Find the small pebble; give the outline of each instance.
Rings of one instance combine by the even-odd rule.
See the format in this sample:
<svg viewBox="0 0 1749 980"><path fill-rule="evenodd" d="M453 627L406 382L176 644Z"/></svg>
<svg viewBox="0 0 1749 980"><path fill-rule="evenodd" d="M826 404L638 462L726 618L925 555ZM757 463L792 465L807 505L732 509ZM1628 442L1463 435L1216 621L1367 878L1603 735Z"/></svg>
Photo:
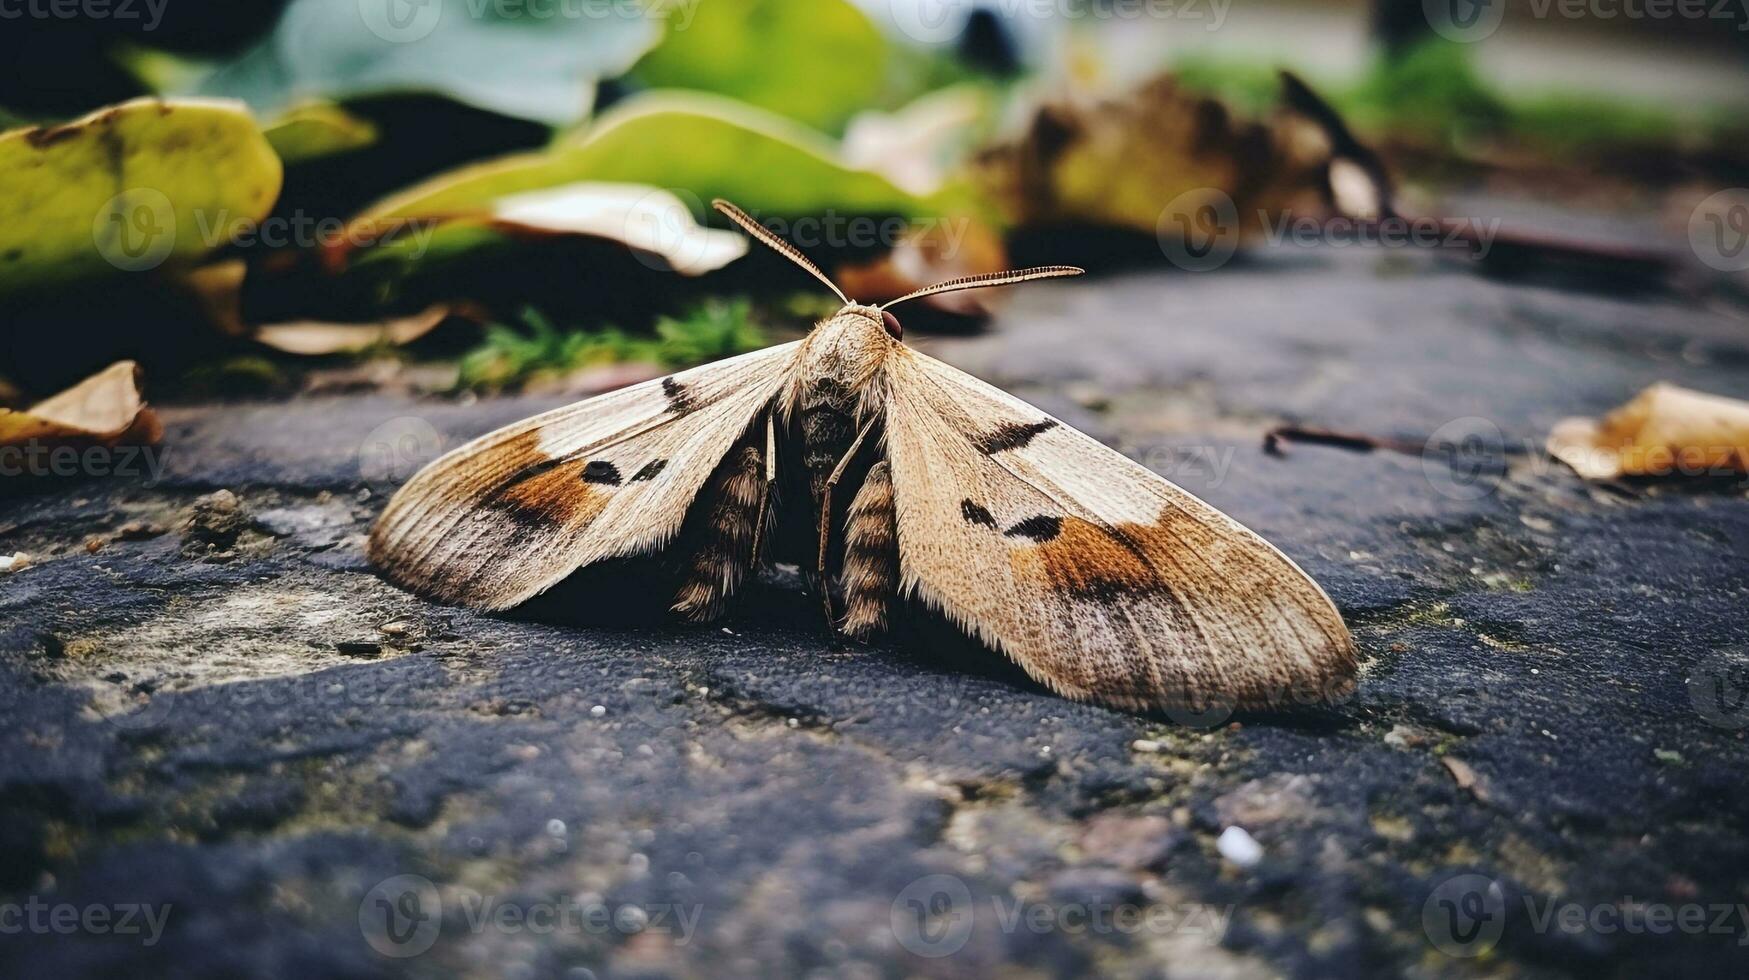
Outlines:
<svg viewBox="0 0 1749 980"><path fill-rule="evenodd" d="M114 537L119 540L129 541L144 540L159 536L165 533L165 528L153 523L142 521L130 521L119 526L114 533Z"/></svg>
<svg viewBox="0 0 1749 980"><path fill-rule="evenodd" d="M1143 753L1159 753L1164 751L1165 747L1162 743L1154 740L1146 739L1139 739L1132 741L1131 746L1132 751Z"/></svg>
<svg viewBox="0 0 1749 980"><path fill-rule="evenodd" d="M1216 841L1217 849L1224 859L1241 868L1251 868L1260 863L1264 855L1263 847L1244 829L1236 826L1228 826Z"/></svg>
<svg viewBox="0 0 1749 980"><path fill-rule="evenodd" d="M590 716L597 718L604 717L607 712L605 706L597 704L590 709Z"/></svg>

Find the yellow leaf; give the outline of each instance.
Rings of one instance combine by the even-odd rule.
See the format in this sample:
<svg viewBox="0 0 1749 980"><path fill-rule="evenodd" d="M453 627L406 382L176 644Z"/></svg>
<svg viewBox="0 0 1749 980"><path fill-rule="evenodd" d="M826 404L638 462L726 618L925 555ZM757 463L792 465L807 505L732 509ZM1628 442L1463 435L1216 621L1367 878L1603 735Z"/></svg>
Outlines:
<svg viewBox="0 0 1749 980"><path fill-rule="evenodd" d="M1611 479L1623 476L1705 476L1745 472L1749 454L1749 402L1699 392L1659 382L1600 420L1573 417L1556 424L1547 442L1548 452L1588 479Z"/></svg>
<svg viewBox="0 0 1749 980"><path fill-rule="evenodd" d="M62 126L27 128L0 134L0 294L90 277L151 270L163 264L189 261L225 244L241 229L269 214L283 179L281 163L241 104L227 101L139 99L108 108Z"/></svg>
<svg viewBox="0 0 1749 980"><path fill-rule="evenodd" d="M292 107L264 127L263 134L284 163L291 164L369 146L375 142L378 134L374 124L351 114L331 102L311 101Z"/></svg>

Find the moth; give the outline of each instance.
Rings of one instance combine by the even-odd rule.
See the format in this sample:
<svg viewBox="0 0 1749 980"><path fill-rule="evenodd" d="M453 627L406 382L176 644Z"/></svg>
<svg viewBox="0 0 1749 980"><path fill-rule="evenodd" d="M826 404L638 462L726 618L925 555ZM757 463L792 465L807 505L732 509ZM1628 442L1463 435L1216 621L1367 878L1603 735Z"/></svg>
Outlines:
<svg viewBox="0 0 1749 980"><path fill-rule="evenodd" d="M813 262L740 210L720 200L718 210L831 288L844 305L803 339L700 367L547 412L479 438L429 464L395 494L371 532L369 557L394 582L438 600L495 611L517 606L587 566L626 556L666 555L679 562L673 611L695 620L714 618L770 556L776 515L804 516L807 555L830 623L861 639L887 630L901 601L919 600L1062 696L1136 710L1210 704L1266 709L1332 689L1355 671L1354 645L1338 611L1317 584L1283 554L1232 519L1145 468L1013 396L909 347L892 306L932 294L1081 274L1078 268L1053 266L949 280L874 307L849 300Z"/></svg>

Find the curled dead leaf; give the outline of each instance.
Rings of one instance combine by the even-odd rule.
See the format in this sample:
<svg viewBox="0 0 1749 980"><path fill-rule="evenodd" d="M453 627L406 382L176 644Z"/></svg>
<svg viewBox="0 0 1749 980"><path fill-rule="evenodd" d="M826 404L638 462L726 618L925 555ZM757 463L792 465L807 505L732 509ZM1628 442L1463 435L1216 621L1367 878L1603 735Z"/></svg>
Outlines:
<svg viewBox="0 0 1749 980"><path fill-rule="evenodd" d="M452 314L452 308L446 304L435 304L416 314L358 323L299 321L262 325L254 331L254 340L283 352L309 356L356 352L379 346L400 346L413 342L431 331Z"/></svg>
<svg viewBox="0 0 1749 980"><path fill-rule="evenodd" d="M1661 383L1650 386L1629 402L1600 419L1569 418L1555 425L1547 442L1548 452L1587 479L1610 479L1626 476L1700 476L1741 474L1749 468L1749 403Z"/></svg>
<svg viewBox="0 0 1749 980"><path fill-rule="evenodd" d="M141 371L132 360L119 362L69 388L22 411L0 410L0 445L15 446L33 442L51 446L117 445L122 443L151 444L162 438L162 425L143 399L139 384Z"/></svg>
<svg viewBox="0 0 1749 980"><path fill-rule="evenodd" d="M746 236L699 225L688 205L672 192L644 185L597 182L579 182L545 190L526 192L497 199L490 211L493 225L512 232L585 235L617 241L639 252L657 256L675 271L691 277L714 271L745 255L749 246Z"/></svg>
<svg viewBox="0 0 1749 980"><path fill-rule="evenodd" d="M1343 119L1297 77L1283 73L1280 103L1272 113L1254 117L1181 83L1175 75L1164 72L1123 94L1101 97L1079 95L1045 101L1032 112L1022 131L979 152L971 166L971 175L1015 226L1081 225L1127 229L1161 237L1163 247L1180 237L1196 241L1202 235L1255 236L1280 215L1326 212L1370 221L1393 214L1389 178L1375 154L1358 142Z"/></svg>

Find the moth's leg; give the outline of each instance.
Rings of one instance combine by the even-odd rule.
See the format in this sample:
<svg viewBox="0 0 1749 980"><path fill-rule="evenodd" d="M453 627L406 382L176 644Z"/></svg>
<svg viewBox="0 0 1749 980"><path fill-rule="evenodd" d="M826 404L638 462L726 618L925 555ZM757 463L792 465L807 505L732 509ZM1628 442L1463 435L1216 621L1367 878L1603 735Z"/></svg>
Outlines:
<svg viewBox="0 0 1749 980"><path fill-rule="evenodd" d="M766 444L764 464L764 484L754 529L754 540L749 568L756 572L760 565L764 540L768 530L770 503L775 491L777 476L777 455L774 411L768 409L766 417Z"/></svg>
<svg viewBox="0 0 1749 980"><path fill-rule="evenodd" d="M835 617L832 604L830 582L827 573L832 492L849 464L854 458L875 423L872 416L862 427L849 447L825 481L820 498L817 570L824 607L828 622L835 622Z"/></svg>
<svg viewBox="0 0 1749 980"><path fill-rule="evenodd" d="M709 511L702 529L703 545L694 553L672 608L676 612L696 621L708 621L721 613L725 600L733 594L750 568L758 516L761 508L764 464L758 449L750 445L731 452L712 476L701 498L708 501Z"/></svg>
<svg viewBox="0 0 1749 980"><path fill-rule="evenodd" d="M894 497L888 463L883 460L871 468L851 504L846 523L846 547L841 579L845 597L846 614L842 626L844 632L861 639L886 629L888 605L897 588L899 559L897 544Z"/></svg>

